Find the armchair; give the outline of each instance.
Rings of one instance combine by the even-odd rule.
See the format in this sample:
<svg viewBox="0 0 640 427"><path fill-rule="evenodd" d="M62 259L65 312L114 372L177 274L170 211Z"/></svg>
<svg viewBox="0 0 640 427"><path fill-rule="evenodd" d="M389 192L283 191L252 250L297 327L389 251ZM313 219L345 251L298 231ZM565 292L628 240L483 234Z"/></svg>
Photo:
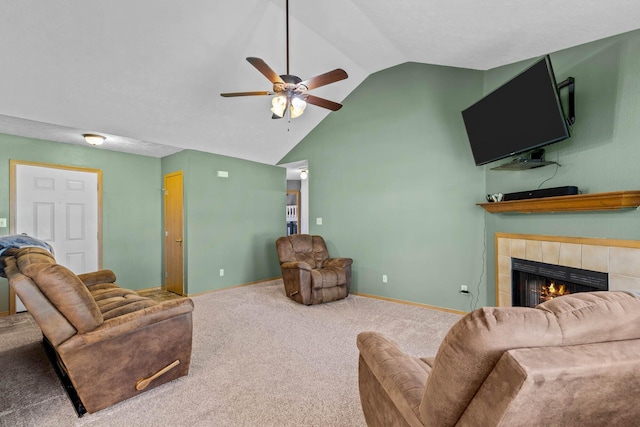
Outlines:
<svg viewBox="0 0 640 427"><path fill-rule="evenodd" d="M353 260L349 258L330 258L324 240L321 236L313 236L306 234L297 234L277 239L276 244L286 295L290 298L299 303L307 305L329 302L347 297L349 293L351 282L351 267Z"/></svg>
<svg viewBox="0 0 640 427"><path fill-rule="evenodd" d="M192 318L193 302L188 298L158 302L116 285L114 273L109 270L77 275L56 262L50 251L37 247L27 247L20 249L10 248L0 256L0 267L42 331L44 346L63 382L70 383L66 388L79 415L100 410L152 388L188 374L192 347Z"/></svg>
<svg viewBox="0 0 640 427"><path fill-rule="evenodd" d="M637 425L640 414L637 398L640 388L640 293L619 292L585 292L558 297L535 307L481 308L466 315L450 329L434 358L420 358L404 353L394 341L376 332L362 332L358 337L360 399L368 426L519 426L532 425L628 426Z"/></svg>

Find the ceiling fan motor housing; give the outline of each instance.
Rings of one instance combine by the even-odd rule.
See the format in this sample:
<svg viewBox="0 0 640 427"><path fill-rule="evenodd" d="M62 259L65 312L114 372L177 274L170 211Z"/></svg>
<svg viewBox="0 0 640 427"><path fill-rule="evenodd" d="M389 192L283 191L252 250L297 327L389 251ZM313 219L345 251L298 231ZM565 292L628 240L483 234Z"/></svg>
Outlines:
<svg viewBox="0 0 640 427"><path fill-rule="evenodd" d="M286 75L280 75L280 77L284 83L275 82L273 86L273 91L277 94L284 94L289 95L296 94L300 94L306 91L307 87L304 85L299 85L302 81L298 76L285 74Z"/></svg>

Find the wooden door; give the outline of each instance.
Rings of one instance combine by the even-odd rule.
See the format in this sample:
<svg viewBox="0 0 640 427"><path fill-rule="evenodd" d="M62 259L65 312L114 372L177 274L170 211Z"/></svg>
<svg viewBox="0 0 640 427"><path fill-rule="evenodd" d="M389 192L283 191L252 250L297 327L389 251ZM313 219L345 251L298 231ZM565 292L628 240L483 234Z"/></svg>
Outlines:
<svg viewBox="0 0 640 427"><path fill-rule="evenodd" d="M180 171L165 175L164 180L164 188L165 192L164 203L165 239L165 273L164 288L168 291L183 295L184 293L184 241L183 218L183 173Z"/></svg>
<svg viewBox="0 0 640 427"><path fill-rule="evenodd" d="M96 271L101 268L101 170L15 161L10 161L11 195L11 233L16 234L25 234L46 241L53 247L57 263L65 266L77 274ZM10 312L21 311L25 308L18 299L14 305L10 297Z"/></svg>

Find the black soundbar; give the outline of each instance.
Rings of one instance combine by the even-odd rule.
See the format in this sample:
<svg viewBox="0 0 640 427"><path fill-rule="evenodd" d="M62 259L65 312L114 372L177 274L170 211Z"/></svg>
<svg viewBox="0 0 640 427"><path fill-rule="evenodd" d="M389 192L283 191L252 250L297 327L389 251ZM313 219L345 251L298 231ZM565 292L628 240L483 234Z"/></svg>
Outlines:
<svg viewBox="0 0 640 427"><path fill-rule="evenodd" d="M517 200L561 196L574 195L578 194L578 187L574 186L564 186L558 187L544 189L540 189L520 192L510 193L504 194L503 201Z"/></svg>

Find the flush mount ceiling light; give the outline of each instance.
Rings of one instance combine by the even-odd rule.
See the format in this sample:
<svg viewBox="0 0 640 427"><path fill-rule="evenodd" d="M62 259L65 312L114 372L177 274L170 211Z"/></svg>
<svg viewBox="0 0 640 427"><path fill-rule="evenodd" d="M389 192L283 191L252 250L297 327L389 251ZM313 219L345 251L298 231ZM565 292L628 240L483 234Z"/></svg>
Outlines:
<svg viewBox="0 0 640 427"><path fill-rule="evenodd" d="M300 173L300 177L303 181L304 180L308 178L308 170L304 169L302 169Z"/></svg>
<svg viewBox="0 0 640 427"><path fill-rule="evenodd" d="M83 134L83 136L86 142L91 145L98 146L96 145L101 145L105 141L106 137L96 134Z"/></svg>

